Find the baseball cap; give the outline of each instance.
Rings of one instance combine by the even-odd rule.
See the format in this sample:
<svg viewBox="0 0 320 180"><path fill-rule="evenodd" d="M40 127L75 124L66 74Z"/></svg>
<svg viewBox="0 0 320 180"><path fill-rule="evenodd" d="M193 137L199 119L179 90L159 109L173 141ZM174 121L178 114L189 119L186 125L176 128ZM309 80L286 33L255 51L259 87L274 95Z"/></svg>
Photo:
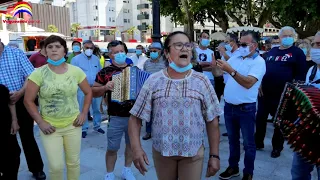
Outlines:
<svg viewBox="0 0 320 180"><path fill-rule="evenodd" d="M158 42L153 42L149 47L149 49L154 48L152 49L157 49L162 50L162 45Z"/></svg>

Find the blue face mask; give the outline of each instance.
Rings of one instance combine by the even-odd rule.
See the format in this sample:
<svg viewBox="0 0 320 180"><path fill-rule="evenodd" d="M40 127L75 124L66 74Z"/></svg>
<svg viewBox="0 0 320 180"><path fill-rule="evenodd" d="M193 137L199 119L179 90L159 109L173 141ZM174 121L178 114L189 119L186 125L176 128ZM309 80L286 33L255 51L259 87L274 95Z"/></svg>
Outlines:
<svg viewBox="0 0 320 180"><path fill-rule="evenodd" d="M190 62L189 65L186 66L182 68L178 66L172 61L173 62L169 63L169 66L174 70L179 73L183 73L193 68L192 64Z"/></svg>
<svg viewBox="0 0 320 180"><path fill-rule="evenodd" d="M286 37L282 39L281 42L284 47L288 47L292 46L294 42L294 38L292 37Z"/></svg>
<svg viewBox="0 0 320 180"><path fill-rule="evenodd" d="M73 52L80 52L81 50L80 46L76 45L72 47Z"/></svg>
<svg viewBox="0 0 320 180"><path fill-rule="evenodd" d="M158 52L151 52L150 54L150 58L153 59L153 60L158 58L159 54Z"/></svg>
<svg viewBox="0 0 320 180"><path fill-rule="evenodd" d="M307 48L301 48L301 50L305 53L303 54L307 55Z"/></svg>
<svg viewBox="0 0 320 180"><path fill-rule="evenodd" d="M232 48L230 44L226 44L225 47L227 51L231 52Z"/></svg>
<svg viewBox="0 0 320 180"><path fill-rule="evenodd" d="M210 43L210 40L208 39L202 39L201 41L201 45L205 47L208 47Z"/></svg>
<svg viewBox="0 0 320 180"><path fill-rule="evenodd" d="M50 64L54 66L58 66L64 63L65 62L65 58L64 57L62 58L61 59L57 61L51 60L53 59L48 58L47 62Z"/></svg>
<svg viewBox="0 0 320 180"><path fill-rule="evenodd" d="M142 50L137 49L136 51L136 55L141 55L142 54Z"/></svg>
<svg viewBox="0 0 320 180"><path fill-rule="evenodd" d="M120 65L125 63L126 61L126 59L127 57L125 53L120 52L120 53L115 54L115 59L114 59L117 64L121 64Z"/></svg>

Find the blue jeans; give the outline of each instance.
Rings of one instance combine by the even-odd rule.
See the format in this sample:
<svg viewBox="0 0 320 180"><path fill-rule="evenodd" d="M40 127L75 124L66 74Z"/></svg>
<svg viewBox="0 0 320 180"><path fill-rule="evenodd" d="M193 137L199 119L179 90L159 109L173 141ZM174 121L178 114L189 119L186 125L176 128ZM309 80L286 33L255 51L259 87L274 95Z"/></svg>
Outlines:
<svg viewBox="0 0 320 180"><path fill-rule="evenodd" d="M101 120L101 114L99 108L100 110L100 104L102 100L102 97L98 97L100 98L94 98L93 97L91 106L90 110L92 107L92 111L91 115L93 115L93 120L94 130L98 130L100 128ZM78 92L77 96L79 105L80 111L81 112L83 108L84 102L85 97L83 92L79 89ZM82 131L85 132L88 130L89 126L88 119L87 115L86 118L85 122L82 127Z"/></svg>
<svg viewBox="0 0 320 180"><path fill-rule="evenodd" d="M147 133L151 133L152 131L152 121L148 122L146 122L146 131Z"/></svg>
<svg viewBox="0 0 320 180"><path fill-rule="evenodd" d="M244 163L245 167L243 171L245 174L249 174L253 175L255 157L256 155L256 148L254 135L255 131L255 123L256 103L250 103L239 105L233 105L225 102L224 112L225 122L228 135L229 143L230 156L229 157L229 167L234 168L238 168L240 159L240 129L242 133L245 154Z"/></svg>
<svg viewBox="0 0 320 180"><path fill-rule="evenodd" d="M293 158L292 168L291 170L292 180L311 180L311 173L313 170L315 166L311 164L310 164L303 160L301 156L296 153L294 153ZM320 167L317 168L318 174L318 180L320 180Z"/></svg>

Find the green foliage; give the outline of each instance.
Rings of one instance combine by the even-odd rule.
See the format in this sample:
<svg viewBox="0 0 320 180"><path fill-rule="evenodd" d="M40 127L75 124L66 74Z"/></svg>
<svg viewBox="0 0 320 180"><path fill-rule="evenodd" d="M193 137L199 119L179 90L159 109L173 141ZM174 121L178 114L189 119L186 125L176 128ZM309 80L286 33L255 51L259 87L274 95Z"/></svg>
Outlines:
<svg viewBox="0 0 320 180"><path fill-rule="evenodd" d="M50 24L52 25L48 25L48 32L58 33L56 32L58 32L58 28L54 25Z"/></svg>
<svg viewBox="0 0 320 180"><path fill-rule="evenodd" d="M72 34L77 35L77 33L80 27L80 23L75 23L71 24L71 32Z"/></svg>

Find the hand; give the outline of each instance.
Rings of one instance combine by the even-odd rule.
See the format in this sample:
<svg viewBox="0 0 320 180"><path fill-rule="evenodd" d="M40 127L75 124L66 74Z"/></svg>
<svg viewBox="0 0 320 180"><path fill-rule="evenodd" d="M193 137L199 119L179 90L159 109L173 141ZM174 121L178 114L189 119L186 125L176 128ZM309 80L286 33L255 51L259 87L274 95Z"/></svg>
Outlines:
<svg viewBox="0 0 320 180"><path fill-rule="evenodd" d="M104 86L106 91L113 91L114 87L114 82L112 81L110 81Z"/></svg>
<svg viewBox="0 0 320 180"><path fill-rule="evenodd" d="M79 127L83 125L86 119L87 115L88 114L86 114L82 112L80 115L79 114L76 120L75 120L73 124L75 127Z"/></svg>
<svg viewBox="0 0 320 180"><path fill-rule="evenodd" d="M199 63L202 67L206 67L211 66L212 63L210 62L199 62Z"/></svg>
<svg viewBox="0 0 320 180"><path fill-rule="evenodd" d="M14 92L10 92L10 96L11 104L15 104L23 95L23 92L21 91L12 91Z"/></svg>
<svg viewBox="0 0 320 180"><path fill-rule="evenodd" d="M11 128L11 135L13 135L17 134L18 130L19 132L20 127L18 123L17 119L16 119L12 121Z"/></svg>
<svg viewBox="0 0 320 180"><path fill-rule="evenodd" d="M215 175L220 169L220 160L216 158L209 158L208 163L208 165L206 175L207 178Z"/></svg>
<svg viewBox="0 0 320 180"><path fill-rule="evenodd" d="M260 98L261 96L262 98L263 94L262 87L260 85L258 93Z"/></svg>
<svg viewBox="0 0 320 180"><path fill-rule="evenodd" d="M222 53L226 51L225 47L223 46L218 46L218 48L217 48L220 53Z"/></svg>
<svg viewBox="0 0 320 180"><path fill-rule="evenodd" d="M49 135L55 132L56 128L55 130L55 127L51 126L51 124L47 123L49 122L44 121L38 124L40 129L41 129L41 130L45 135Z"/></svg>
<svg viewBox="0 0 320 180"><path fill-rule="evenodd" d="M145 175L145 172L147 172L147 168L146 168L145 164L148 165L149 165L149 163L146 153L142 150L144 149L140 149L138 150L132 151L133 155L133 160L135 167L139 170L142 175Z"/></svg>
<svg viewBox="0 0 320 180"><path fill-rule="evenodd" d="M232 67L230 66L228 62L218 59L217 62L217 66L219 67L224 71L225 71L230 74L230 73L234 71Z"/></svg>

